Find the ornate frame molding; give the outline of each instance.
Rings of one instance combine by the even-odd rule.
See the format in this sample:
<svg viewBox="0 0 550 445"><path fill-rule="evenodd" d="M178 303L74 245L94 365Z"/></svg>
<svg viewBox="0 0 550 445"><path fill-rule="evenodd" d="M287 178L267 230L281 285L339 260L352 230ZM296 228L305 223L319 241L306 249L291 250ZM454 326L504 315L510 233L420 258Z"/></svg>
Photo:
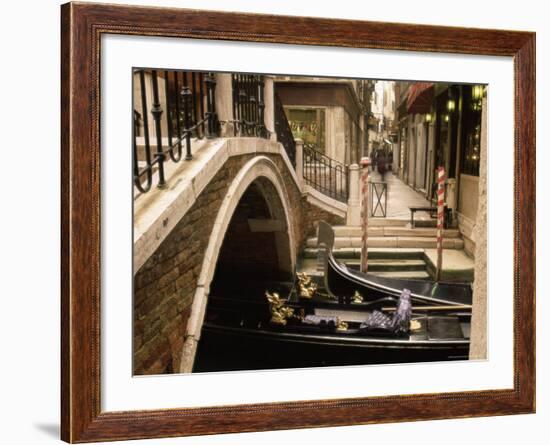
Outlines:
<svg viewBox="0 0 550 445"><path fill-rule="evenodd" d="M84 3L70 3L62 6L61 160L62 242L61 246L62 410L61 439L70 442L83 442L343 425L527 413L535 411L535 33L524 32L280 16ZM100 408L100 175L99 117L100 113L99 73L102 35L106 33L348 47L508 56L514 57L515 83L514 302L514 389L291 402L124 412L102 412Z"/></svg>

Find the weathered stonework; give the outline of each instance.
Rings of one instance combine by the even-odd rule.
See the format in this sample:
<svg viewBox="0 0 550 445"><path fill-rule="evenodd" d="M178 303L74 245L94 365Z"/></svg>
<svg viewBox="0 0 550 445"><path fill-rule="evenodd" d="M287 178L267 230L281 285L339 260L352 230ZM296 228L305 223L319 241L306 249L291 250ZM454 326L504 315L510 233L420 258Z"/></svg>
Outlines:
<svg viewBox="0 0 550 445"><path fill-rule="evenodd" d="M345 225L345 218L336 215L320 208L311 203L304 197L302 200L301 210L302 208L302 230L301 237L303 241L309 237L316 236L318 221L323 220L331 225Z"/></svg>
<svg viewBox="0 0 550 445"><path fill-rule="evenodd" d="M232 181L243 166L256 155L248 154L230 157L198 197L193 204L155 251L137 272L134 278L134 294L133 367L135 375L146 375L179 372L182 367L182 355L186 353L183 348L190 313L209 240L218 211ZM288 196L295 239L295 251L299 248L302 242L301 232L303 207L301 193L280 154L266 154L268 158L275 163L281 173Z"/></svg>
<svg viewBox="0 0 550 445"><path fill-rule="evenodd" d="M481 131L482 137L480 155L480 171L477 216L476 223L474 228L475 240L475 262L473 300L471 332L470 359L487 359L487 111L487 99L484 97L482 107L482 127Z"/></svg>

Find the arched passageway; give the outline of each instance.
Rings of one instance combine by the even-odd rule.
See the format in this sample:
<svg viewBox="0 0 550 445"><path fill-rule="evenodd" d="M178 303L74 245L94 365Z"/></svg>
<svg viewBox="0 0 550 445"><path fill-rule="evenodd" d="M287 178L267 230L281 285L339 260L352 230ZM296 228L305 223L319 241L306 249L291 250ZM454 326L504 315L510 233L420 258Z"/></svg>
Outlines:
<svg viewBox="0 0 550 445"><path fill-rule="evenodd" d="M243 308L256 311L254 319L260 321L269 316L265 291L281 283L292 279L294 262L292 257L289 231L287 226L285 210L274 184L264 177L260 177L251 183L241 197L232 216L222 243L210 289L204 323L214 322L220 317L241 317ZM194 372L208 371L219 366L219 361L225 345L214 340L203 331L195 359ZM240 302L253 302L252 306Z"/></svg>
<svg viewBox="0 0 550 445"><path fill-rule="evenodd" d="M180 372L189 372L193 370L201 370L201 354L197 350L202 334L205 321L212 316L213 300L221 298L241 298L250 299L267 308L265 296L266 285L275 281L288 280L293 276L296 260L296 232L294 216L291 211L290 200L283 177L276 164L266 156L257 156L246 163L234 177L219 209L210 235L196 289L187 326L180 367Z"/></svg>
<svg viewBox="0 0 550 445"><path fill-rule="evenodd" d="M219 294L226 286L237 290L244 285L253 281L267 281L288 279L293 261L290 257L290 242L282 205L272 184L266 178L259 178L250 185L242 196L229 223L218 257L214 277L210 286L210 294Z"/></svg>

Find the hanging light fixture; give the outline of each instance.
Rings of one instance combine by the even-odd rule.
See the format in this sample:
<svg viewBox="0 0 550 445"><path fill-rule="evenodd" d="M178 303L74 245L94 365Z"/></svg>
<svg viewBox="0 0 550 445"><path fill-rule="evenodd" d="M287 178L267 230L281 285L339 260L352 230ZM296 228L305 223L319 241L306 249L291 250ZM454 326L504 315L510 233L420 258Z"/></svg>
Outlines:
<svg viewBox="0 0 550 445"><path fill-rule="evenodd" d="M447 102L447 111L450 113L454 112L456 107L456 103L454 99L450 98Z"/></svg>
<svg viewBox="0 0 550 445"><path fill-rule="evenodd" d="M483 85L473 85L472 88L472 99L477 101L482 99L484 87Z"/></svg>

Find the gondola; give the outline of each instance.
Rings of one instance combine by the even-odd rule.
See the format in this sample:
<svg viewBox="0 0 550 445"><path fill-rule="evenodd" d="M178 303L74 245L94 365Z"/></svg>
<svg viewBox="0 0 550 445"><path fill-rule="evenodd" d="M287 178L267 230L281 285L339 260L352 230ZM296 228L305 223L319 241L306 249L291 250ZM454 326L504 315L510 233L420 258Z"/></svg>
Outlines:
<svg viewBox="0 0 550 445"><path fill-rule="evenodd" d="M404 288L410 289L413 301L417 304L426 305L467 306L472 305L472 289L470 283L453 283L400 279L381 277L367 273L363 273L348 267L335 259L332 252L334 241L334 232L331 226L324 221L320 221L318 231L318 247L320 258L324 271L324 285L329 295L337 299L341 302L346 302L352 300L354 293L359 292L365 301L370 303L383 299L396 300Z"/></svg>
<svg viewBox="0 0 550 445"><path fill-rule="evenodd" d="M323 278L318 285L310 281L312 295L305 296L300 276L293 281L269 283L248 281L246 289L233 287L226 282L222 287L212 289L195 361L194 372L270 369L440 361L468 359L471 310L471 289L469 285L457 283L437 283L382 278L352 270L337 261L332 254L334 235L330 226L322 222L319 226L319 245L324 271ZM407 315L396 323L400 311Z"/></svg>

